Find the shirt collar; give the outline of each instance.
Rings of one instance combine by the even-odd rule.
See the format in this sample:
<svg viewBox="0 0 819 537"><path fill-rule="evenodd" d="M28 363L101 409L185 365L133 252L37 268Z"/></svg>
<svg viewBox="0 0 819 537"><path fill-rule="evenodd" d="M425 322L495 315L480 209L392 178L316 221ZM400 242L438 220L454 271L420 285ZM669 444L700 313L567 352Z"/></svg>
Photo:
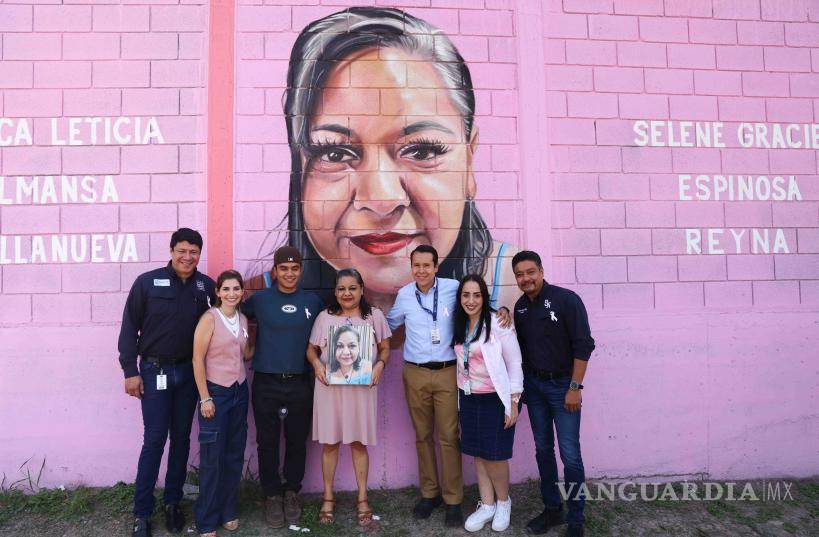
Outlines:
<svg viewBox="0 0 819 537"><path fill-rule="evenodd" d="M428 294L428 293L436 288L438 283L438 280L437 275L434 279L433 285L429 288L427 292L422 292L418 287L418 286L417 282L414 282L414 286L416 291L424 295Z"/></svg>

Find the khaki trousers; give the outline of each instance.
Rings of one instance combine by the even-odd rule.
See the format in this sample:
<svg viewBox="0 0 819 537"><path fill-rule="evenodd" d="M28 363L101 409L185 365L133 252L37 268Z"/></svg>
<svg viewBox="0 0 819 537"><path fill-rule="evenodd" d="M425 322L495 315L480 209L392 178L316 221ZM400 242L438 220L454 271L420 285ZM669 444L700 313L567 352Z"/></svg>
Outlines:
<svg viewBox="0 0 819 537"><path fill-rule="evenodd" d="M459 439L458 392L456 379L457 369L454 365L445 369L433 370L406 363L403 369L403 381L410 415L415 431L421 493L423 498L432 498L442 495L445 504L461 504L463 497L463 483ZM437 475L437 463L433 435L437 431L442 461L440 485Z"/></svg>

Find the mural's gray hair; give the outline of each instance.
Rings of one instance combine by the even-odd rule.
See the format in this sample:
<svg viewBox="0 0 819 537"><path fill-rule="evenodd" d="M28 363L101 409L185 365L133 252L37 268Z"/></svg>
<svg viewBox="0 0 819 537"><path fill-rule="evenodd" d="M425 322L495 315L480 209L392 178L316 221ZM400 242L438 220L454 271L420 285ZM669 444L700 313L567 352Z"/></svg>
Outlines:
<svg viewBox="0 0 819 537"><path fill-rule="evenodd" d="M305 28L294 45L290 60L284 108L292 141L305 145L309 143L309 116L320 98L327 79L338 62L357 51L372 47L391 47L401 49L431 62L441 78L443 85L450 90L450 99L463 117L465 138L469 140L474 120L475 102L469 70L450 38L427 22L396 9L363 7L354 7L328 16L312 23Z"/></svg>

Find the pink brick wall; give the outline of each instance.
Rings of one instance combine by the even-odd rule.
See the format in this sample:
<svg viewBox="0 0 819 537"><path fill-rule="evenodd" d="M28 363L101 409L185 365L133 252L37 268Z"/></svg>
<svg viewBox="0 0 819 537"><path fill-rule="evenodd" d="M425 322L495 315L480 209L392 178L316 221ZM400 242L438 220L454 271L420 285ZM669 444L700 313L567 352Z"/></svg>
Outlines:
<svg viewBox="0 0 819 537"><path fill-rule="evenodd" d="M474 84L479 141L472 165L477 186L476 205L495 239L542 252L549 280L576 290L587 305L598 346L586 380L583 446L588 476L706 476L719 478L817 474L814 445L807 441L817 425L811 414L819 301L819 173L816 148L770 148L759 142L743 145L738 128L819 124L819 12L811 2L760 0L410 0L357 3L397 7L442 29L468 62ZM133 479L141 434L138 405L123 394L115 347L124 296L137 274L166 262L168 232L181 224L204 230L208 208L206 96L207 8L205 2L143 1L114 4L0 4L0 118L0 141L14 137L19 120L26 120L33 142L0 146L0 175L5 176L0 232L6 250L0 266L0 292L6 306L0 313L0 420L6 425L0 467L11 476L28 457L47 458L47 484L104 484ZM248 274L266 267L255 263L277 240L276 231L288 209L289 153L282 106L290 48L305 25L354 3L329 0L296 1L241 0L236 7L234 210L234 265ZM400 486L416 483L414 443L400 381L400 354L396 353L381 388L380 445L372 450L371 485ZM69 204L14 199L18 175L111 175L120 199L111 203ZM164 143L89 145L87 133L78 135L83 145L53 145L51 118L57 118L57 138L69 140L68 117L156 117ZM133 234L137 259L122 263L36 259L34 237L104 236L100 241ZM713 194L698 199L697 176L774 176L793 177L802 199L739 200ZM664 125L671 120L678 142L682 122L721 123L724 146L669 147ZM536 476L528 419L524 416L518 431L513 479ZM656 143L638 143L637 122L660 121ZM318 449L310 451L307 487L319 489ZM354 485L346 454L337 479L344 489ZM256 459L252 429L246 457ZM95 387L78 400L76 385ZM782 438L794 439L787 454L781 451ZM42 378L54 379L45 396Z"/></svg>
<svg viewBox="0 0 819 537"><path fill-rule="evenodd" d="M561 149L553 175L556 198L573 205L573 222L563 219L560 232L595 229L603 249L576 259L576 274L562 274L568 283L588 283L588 278L605 279L603 309L610 308L606 296L629 301L629 293L653 309L657 282L672 280L714 280L737 281L787 279L784 271L713 270L714 258L665 249L665 236L650 233L652 228L699 228L730 228L781 228L785 238L800 228L805 232L819 225L815 196L816 150L808 149L736 148L735 123L725 123L727 149L708 147L680 148L635 146L634 120L713 121L814 124L813 95L799 77L810 69L811 41L807 36L818 34L819 25L809 21L808 3L792 2L746 2L573 2L545 4L547 47L566 47L565 60L547 54L546 77L558 80L549 85L549 99L568 102L568 114L550 114L549 122L558 125L552 130L551 149ZM674 190L681 174L774 176L795 174L803 199L799 201L682 200ZM759 259L745 247L725 253L733 266L756 264ZM588 137L572 136L567 117L588 123ZM615 271L594 255L616 256L629 270ZM800 305L800 292L785 293L776 304ZM755 293L751 300L757 307L768 307L769 293ZM787 240L791 254L807 253L796 240ZM705 289L707 305L721 309L723 302L706 296L715 289ZM648 287L622 287L633 282L646 282ZM792 281L796 290L812 281ZM612 198L629 200L626 204L611 202ZM571 21L571 33L562 21ZM582 191L577 175L582 172Z"/></svg>
<svg viewBox="0 0 819 537"><path fill-rule="evenodd" d="M119 6L117 2L49 3L24 1L0 4L0 116L6 124L0 130L0 241L0 291L5 308L0 320L0 400L5 407L0 418L9 427L1 440L5 446L0 464L6 473L32 455L48 458L49 484L100 483L134 479L130 469L121 476L114 469L121 461L134 459L132 425L139 423L139 407L122 398L121 375L116 366L116 343L125 297L137 273L167 261L169 232L182 225L202 228L206 194L204 169L193 156L207 138L204 112L207 11L206 3L139 0ZM104 140L103 125L121 118L146 124L153 116L164 140L151 139L147 146L132 140ZM93 202L63 203L60 176L94 177ZM125 262L111 262L108 243L132 241L134 252ZM18 180L29 186L38 175L38 194L16 197ZM52 241L67 241L68 259L53 258ZM102 118L96 144L84 118ZM85 254L74 259L70 251L72 239L85 244ZM68 142L70 118L80 118L73 146ZM101 200L106 175L117 197ZM24 123L32 138L13 140L20 122ZM54 176L56 197L48 197L46 175ZM35 255L37 241L44 246L45 260ZM134 130L122 127L123 136ZM95 256L93 244L102 248Z"/></svg>

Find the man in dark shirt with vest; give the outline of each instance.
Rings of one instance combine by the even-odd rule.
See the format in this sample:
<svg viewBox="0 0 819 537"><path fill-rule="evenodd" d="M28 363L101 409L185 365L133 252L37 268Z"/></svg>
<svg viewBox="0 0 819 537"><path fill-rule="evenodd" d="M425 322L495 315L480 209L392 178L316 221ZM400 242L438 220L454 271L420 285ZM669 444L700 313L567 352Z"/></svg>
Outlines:
<svg viewBox="0 0 819 537"><path fill-rule="evenodd" d="M305 472L306 444L311 428L313 400L313 381L306 357L306 348L314 321L325 305L317 294L299 288L302 260L298 249L284 245L275 252L273 273L276 281L267 288L256 292L242 306L242 312L257 323L256 349L253 359L252 403L257 435L260 480L265 497L265 514L267 522L274 528L284 527L285 519L292 525L300 520L301 512L298 495ZM284 482L279 477L279 443L282 425L284 426L285 450L283 470Z"/></svg>
<svg viewBox="0 0 819 537"><path fill-rule="evenodd" d="M166 266L140 275L131 288L124 310L118 346L120 363L125 377L124 385L126 393L141 400L144 429L143 443L139 459L135 487L133 536L149 537L151 533L150 521L154 508L154 488L157 480L166 439L170 440L164 498L167 530L180 533L186 522L179 506L183 493L182 489L186 476L193 414L196 406L197 392L192 369L193 334L199 319L215 300L215 285L212 279L197 271L203 243L201 235L197 231L182 227L171 236L170 247L171 260Z"/></svg>
<svg viewBox="0 0 819 537"><path fill-rule="evenodd" d="M515 303L514 320L523 357L524 381L524 393L536 447L536 459L541 481L541 495L546 509L526 525L530 533L545 534L550 527L563 523L561 494L557 486L558 476L554 448L554 427L557 433L560 456L563 463L568 510L568 536L583 536L584 500L578 492L585 479L579 439L582 383L589 358L595 346L589 327L587 313L580 297L570 290L549 284L545 281L541 259L537 253L530 251L521 251L512 258L513 271L519 288L525 294Z"/></svg>

